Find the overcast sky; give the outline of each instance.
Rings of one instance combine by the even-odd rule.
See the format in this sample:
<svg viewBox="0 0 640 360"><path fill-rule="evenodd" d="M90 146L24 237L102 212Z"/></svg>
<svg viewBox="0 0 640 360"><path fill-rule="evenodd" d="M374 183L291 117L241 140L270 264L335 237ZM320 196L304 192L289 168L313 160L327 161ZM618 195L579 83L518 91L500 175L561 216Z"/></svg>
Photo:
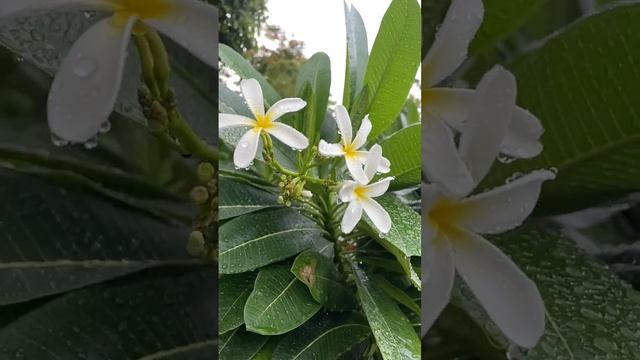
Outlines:
<svg viewBox="0 0 640 360"><path fill-rule="evenodd" d="M342 100L346 51L346 42L344 8L343 0L268 0L267 5L270 15L267 23L274 25L278 25L289 35L293 35L293 39L305 41L305 54L307 58L320 51L327 53L331 59L332 77L331 93L334 100ZM381 21L392 0L351 0L350 3L357 8L363 18L367 32L369 47L371 49Z"/></svg>

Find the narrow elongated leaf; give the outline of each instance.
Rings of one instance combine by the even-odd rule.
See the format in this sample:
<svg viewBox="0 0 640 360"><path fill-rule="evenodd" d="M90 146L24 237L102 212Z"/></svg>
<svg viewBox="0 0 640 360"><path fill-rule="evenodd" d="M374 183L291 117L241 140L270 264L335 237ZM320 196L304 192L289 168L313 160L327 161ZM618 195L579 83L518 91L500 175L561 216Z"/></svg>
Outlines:
<svg viewBox="0 0 640 360"><path fill-rule="evenodd" d="M347 50L347 61L344 92L343 95L343 105L349 109L356 96L362 89L364 85L364 76L368 61L368 42L366 30L363 19L357 9L353 5L348 5L345 1L344 5L346 28Z"/></svg>
<svg viewBox="0 0 640 360"><path fill-rule="evenodd" d="M220 227L219 234L220 241L219 254L219 266L220 272L226 274L246 272L290 257L312 246L313 238L320 235L320 230L315 223L299 214L295 209L277 209L248 214L231 220Z"/></svg>
<svg viewBox="0 0 640 360"><path fill-rule="evenodd" d="M188 264L195 263L184 250L189 228L168 224L146 214L96 196L65 187L48 184L37 178L0 169L0 196L3 200L0 206L0 305L20 302L66 291L102 281L153 266Z"/></svg>
<svg viewBox="0 0 640 360"><path fill-rule="evenodd" d="M219 334L223 334L238 327L244 323L243 313L245 304L252 290L256 276L254 273L244 273L242 274L231 274L220 277L219 282L219 297L218 320Z"/></svg>
<svg viewBox="0 0 640 360"><path fill-rule="evenodd" d="M216 273L210 270L192 271L181 273L152 270L122 281L94 286L56 298L23 316L0 330L0 341L4 354L20 354L25 359L67 359L72 360L110 358L119 359L206 359L216 355Z"/></svg>
<svg viewBox="0 0 640 360"><path fill-rule="evenodd" d="M606 268L592 259L569 240L554 230L526 227L494 238L496 244L506 252L537 285L545 302L546 312L546 331L537 346L527 354L526 359L594 359L602 357L610 357L618 359L632 359L637 353L640 330L640 295L616 277ZM454 293L458 303L485 329L490 330L487 335L495 339L494 343L507 347L507 341L500 333L496 326L492 324L466 287L462 287Z"/></svg>
<svg viewBox="0 0 640 360"><path fill-rule="evenodd" d="M223 44L219 44L219 56L223 63L233 70L243 79L255 79L260 83L265 101L265 106L272 105L281 98L273 86L271 86L263 76L256 70L252 66L249 62L229 46Z"/></svg>
<svg viewBox="0 0 640 360"><path fill-rule="evenodd" d="M273 353L272 360L284 360L297 359L301 360L324 359L336 359L369 336L371 332L368 326L364 323L351 318L346 319L344 314L336 315L320 314L299 328L284 337Z"/></svg>
<svg viewBox="0 0 640 360"><path fill-rule="evenodd" d="M269 339L269 337L256 334L248 331L243 327L239 327L232 331L225 334L220 337L219 351L219 360L250 360L254 358Z"/></svg>
<svg viewBox="0 0 640 360"><path fill-rule="evenodd" d="M420 306L406 293L401 289L397 287L380 274L374 277L376 283L385 293L396 301L415 313L415 314L420 315L421 311Z"/></svg>
<svg viewBox="0 0 640 360"><path fill-rule="evenodd" d="M391 184L391 189L400 189L419 185L421 180L422 155L421 154L421 125L418 123L405 128L393 134L381 144L384 156L390 160L391 164L391 172L387 175L395 177Z"/></svg>
<svg viewBox="0 0 640 360"><path fill-rule="evenodd" d="M353 262L352 267L358 290L359 299L377 343L377 345L382 355L385 360L415 360L420 359L420 341L410 322L397 306L370 278L363 269Z"/></svg>
<svg viewBox="0 0 640 360"><path fill-rule="evenodd" d="M321 305L314 301L304 284L291 274L288 266L278 265L273 265L261 269L255 282L254 289L246 303L244 311L245 322L248 330L254 332L265 335L278 335L293 330L308 320L320 309Z"/></svg>
<svg viewBox="0 0 640 360"><path fill-rule="evenodd" d="M303 130L303 132L309 139L311 143L315 143L317 138L326 114L331 82L331 67L330 60L327 54L320 52L315 54L304 63L299 72L296 84L296 94L308 102L301 116L303 123L298 128ZM305 86L309 86L311 90L309 98L302 96L303 90Z"/></svg>
<svg viewBox="0 0 640 360"><path fill-rule="evenodd" d="M308 287L313 298L319 303L331 310L346 310L353 307L353 298L350 291L347 287L343 277L330 259L314 251L305 251L298 255L291 268L291 272Z"/></svg>
<svg viewBox="0 0 640 360"><path fill-rule="evenodd" d="M545 128L543 139L544 153L532 161L521 161L495 166L486 183L489 187L501 184L514 173L526 173L534 169L554 167L558 172L557 178L545 185L538 208L539 214L567 212L625 196L640 189L640 103L633 97L640 92L640 78L638 56L633 56L640 47L640 23L635 20L640 14L640 4L622 6L581 20L549 39L539 48L527 54L513 64L512 68L518 80L520 105L530 110L540 118ZM616 58L615 74L609 61Z"/></svg>
<svg viewBox="0 0 640 360"><path fill-rule="evenodd" d="M382 236L368 217L366 219L368 225L367 230L370 235L384 247L394 255L403 268L408 277L417 289L421 289L421 282L419 277L411 265L410 258L421 256L421 220L420 215L410 208L402 203L397 197L388 194L376 199L385 209L389 214L392 221L392 226L388 234Z"/></svg>
<svg viewBox="0 0 640 360"><path fill-rule="evenodd" d="M421 59L421 19L420 6L416 0L393 0L384 17L370 55L364 81L368 85L369 97L369 113L373 128L369 139L373 139L389 127L403 108L411 87L414 81Z"/></svg>
<svg viewBox="0 0 640 360"><path fill-rule="evenodd" d="M276 200L276 196L273 194L245 183L223 176L219 176L219 183L220 194L219 201L219 220L223 220L254 212L268 208L279 207Z"/></svg>

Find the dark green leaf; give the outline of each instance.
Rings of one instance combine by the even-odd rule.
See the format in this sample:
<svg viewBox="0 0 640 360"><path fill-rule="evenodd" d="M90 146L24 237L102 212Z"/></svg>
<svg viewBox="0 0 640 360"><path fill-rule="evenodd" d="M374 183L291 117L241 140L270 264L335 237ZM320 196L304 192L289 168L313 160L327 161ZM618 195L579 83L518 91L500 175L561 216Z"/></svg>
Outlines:
<svg viewBox="0 0 640 360"><path fill-rule="evenodd" d="M308 287L311 294L316 301L331 310L347 310L353 307L353 297L347 287L343 277L331 260L317 252L311 251L305 251L298 255L291 268L291 272Z"/></svg>
<svg viewBox="0 0 640 360"><path fill-rule="evenodd" d="M221 336L219 348L219 356L220 360L250 360L254 358L269 339L269 337L256 334L245 330L244 326L236 328L236 329Z"/></svg>
<svg viewBox="0 0 640 360"><path fill-rule="evenodd" d="M219 334L223 334L238 327L244 323L244 306L253 288L254 282L256 277L256 273L244 273L242 274L231 274L221 276L219 280L219 297L218 320Z"/></svg>
<svg viewBox="0 0 640 360"><path fill-rule="evenodd" d="M396 118L403 108L419 67L421 58L421 19L420 6L416 0L393 0L383 19L369 58L364 82L368 85L369 97L369 112L373 127L370 138L374 139L388 127ZM357 122L361 119L353 119Z"/></svg>
<svg viewBox="0 0 640 360"><path fill-rule="evenodd" d="M219 220L223 220L265 209L275 207L280 207L277 203L275 195L247 184L247 183L234 180L225 176L219 176L219 189L221 189L219 199Z"/></svg>
<svg viewBox="0 0 640 360"><path fill-rule="evenodd" d="M312 246L313 238L320 236L320 230L315 223L299 214L295 209L279 209L262 211L257 213L252 213L235 218L221 226L219 230L220 243L219 248L219 262L220 272L225 274L238 273L254 270L261 267L290 257Z"/></svg>
<svg viewBox="0 0 640 360"><path fill-rule="evenodd" d="M419 316L421 312L420 306L406 293L401 289L397 287L381 275L375 275L374 278L377 285L379 287L389 296L399 303L403 305L410 310Z"/></svg>
<svg viewBox="0 0 640 360"><path fill-rule="evenodd" d="M330 60L327 54L321 52L315 54L308 60L304 63L299 72L296 84L296 94L308 102L302 113L303 124L299 127L309 139L311 143L315 143L317 138L326 114L331 82L331 67ZM311 91L309 97L302 97L302 90L306 85L310 86Z"/></svg>
<svg viewBox="0 0 640 360"><path fill-rule="evenodd" d="M356 96L362 90L364 83L364 76L368 61L368 43L365 25L363 20L357 9L353 6L347 5L345 1L344 7L346 26L347 52L347 61L344 92L343 95L343 105L349 109Z"/></svg>
<svg viewBox="0 0 640 360"><path fill-rule="evenodd" d="M288 266L278 265L273 265L261 269L256 280L254 289L246 303L244 311L245 322L248 330L265 335L278 335L291 331L307 321L320 309L321 305L314 301L305 285L296 279L290 271Z"/></svg>
<svg viewBox="0 0 640 360"><path fill-rule="evenodd" d="M391 189L400 189L419 185L421 181L422 155L421 154L421 125L418 123L405 128L395 133L381 143L384 155L391 163L391 172L385 175L396 177L391 184Z"/></svg>
<svg viewBox="0 0 640 360"><path fill-rule="evenodd" d="M380 289L376 285L363 269L354 263L351 264L358 289L358 295L363 309L375 338L379 350L385 360L416 360L420 359L421 349L421 342L407 317L403 314L395 303Z"/></svg>
<svg viewBox="0 0 640 360"><path fill-rule="evenodd" d="M80 191L45 183L36 177L0 170L0 196L3 200L0 206L0 304L15 303L62 292L92 284L150 267L175 264L192 264L196 261L189 258L185 250L188 228L169 224L142 212Z"/></svg>

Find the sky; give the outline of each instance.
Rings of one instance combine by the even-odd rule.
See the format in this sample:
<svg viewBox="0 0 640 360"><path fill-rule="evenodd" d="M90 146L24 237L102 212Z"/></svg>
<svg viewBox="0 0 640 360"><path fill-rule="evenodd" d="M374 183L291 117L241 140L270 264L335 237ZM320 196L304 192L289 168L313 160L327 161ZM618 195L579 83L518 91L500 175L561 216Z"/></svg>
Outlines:
<svg viewBox="0 0 640 360"><path fill-rule="evenodd" d="M332 79L331 92L333 100L342 99L346 53L346 42L344 9L343 0L268 0L267 7L270 14L267 23L274 25L279 25L288 36L293 34L291 38L305 42L305 48L304 53L307 58L320 51L327 53L331 60ZM392 0L350 0L349 3L356 7L362 16L367 32L369 47L370 51L385 12Z"/></svg>

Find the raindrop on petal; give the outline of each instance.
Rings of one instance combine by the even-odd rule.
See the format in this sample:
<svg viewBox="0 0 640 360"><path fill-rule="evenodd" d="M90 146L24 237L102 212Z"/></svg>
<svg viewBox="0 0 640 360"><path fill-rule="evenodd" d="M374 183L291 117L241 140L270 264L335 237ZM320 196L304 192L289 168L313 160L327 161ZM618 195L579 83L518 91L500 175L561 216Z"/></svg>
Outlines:
<svg viewBox="0 0 640 360"><path fill-rule="evenodd" d="M105 122L101 124L99 131L99 132L104 134L105 133L109 132L111 129L111 125L110 121L105 121Z"/></svg>
<svg viewBox="0 0 640 360"><path fill-rule="evenodd" d="M73 66L73 71L75 75L82 78L86 78L92 76L97 71L98 67L97 60L93 57L80 56L75 60L75 64Z"/></svg>
<svg viewBox="0 0 640 360"><path fill-rule="evenodd" d="M62 138L52 133L51 135L51 139L54 145L60 147L64 146L69 145L69 141Z"/></svg>
<svg viewBox="0 0 640 360"><path fill-rule="evenodd" d="M98 145L98 139L96 135L88 140L83 144L86 149L90 150L96 148Z"/></svg>

